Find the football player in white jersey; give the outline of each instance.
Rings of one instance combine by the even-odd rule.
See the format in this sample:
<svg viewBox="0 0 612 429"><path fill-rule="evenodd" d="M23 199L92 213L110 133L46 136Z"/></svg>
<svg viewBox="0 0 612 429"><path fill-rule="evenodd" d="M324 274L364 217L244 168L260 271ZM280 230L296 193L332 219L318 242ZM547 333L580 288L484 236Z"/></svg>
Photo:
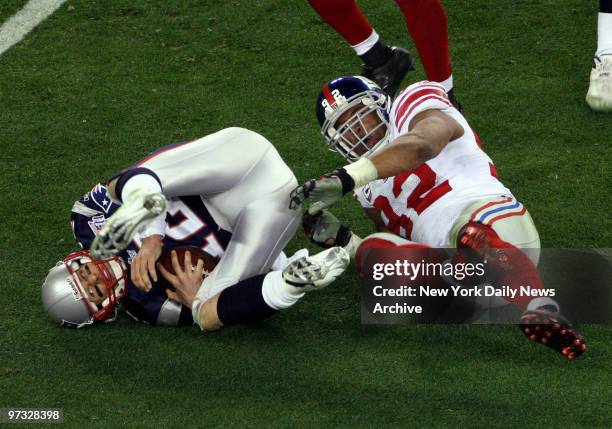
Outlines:
<svg viewBox="0 0 612 429"><path fill-rule="evenodd" d="M537 287L543 287L536 268L540 245L538 233L527 210L498 179L493 162L481 148L479 138L459 111L454 107L440 84L426 81L416 83L403 90L393 102L374 82L358 76L348 76L335 79L324 85L317 102L317 114L324 139L331 149L340 153L350 164L331 173L304 183L292 192L292 207L309 198L312 202L304 219L310 239L324 246L343 245L352 255L368 246L395 246L417 242L433 247L502 248L513 254L513 263L523 269L513 271L513 277L504 280L516 283L528 280ZM582 339L558 313L558 305L550 298L518 297L510 301L526 310L521 320L523 330L531 339L555 348L572 360L586 349ZM394 233L362 240L344 226L326 209L351 190L379 231ZM519 247L522 251L511 252Z"/></svg>
<svg viewBox="0 0 612 429"><path fill-rule="evenodd" d="M255 132L240 128L228 128L199 139L162 148L112 178L105 187L95 187L86 200L100 199L98 212L111 216L97 224L94 206L89 207L80 200L73 209L73 228L79 243L90 250L71 255L51 270L43 286L43 301L52 318L78 327L111 317L119 298L123 297L128 281L145 291L151 291L151 279L157 280L156 263L164 245L195 245L221 259L203 281L203 266L200 262L191 270L183 270L173 254L174 276L158 265L162 274L177 291L174 297L191 309L193 321L204 330L213 330L224 326L261 320L296 303L307 291L324 287L333 281L348 266L349 258L345 250L337 248L309 257L302 257L290 263L281 271L270 271L272 265L295 232L299 219L299 211L288 207L288 193L298 182L270 142ZM116 256L129 247L138 232L144 239L130 267L129 280L124 261ZM95 238L87 239L87 225L96 229ZM192 267L191 258L187 251L184 267ZM145 307L152 301L139 297ZM187 228L190 222L197 222L192 231ZM157 304L152 319L159 318ZM110 214L111 204L119 206ZM74 224L75 219L80 221L82 228ZM185 212L193 212L195 216L186 216ZM79 320L67 320L68 315ZM168 302L161 300L161 307Z"/></svg>

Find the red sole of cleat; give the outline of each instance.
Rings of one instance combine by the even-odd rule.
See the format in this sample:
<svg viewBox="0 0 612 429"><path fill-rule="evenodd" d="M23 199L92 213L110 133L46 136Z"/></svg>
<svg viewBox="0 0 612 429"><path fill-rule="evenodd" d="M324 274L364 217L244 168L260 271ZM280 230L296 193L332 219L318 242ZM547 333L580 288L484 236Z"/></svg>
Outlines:
<svg viewBox="0 0 612 429"><path fill-rule="evenodd" d="M521 318L521 330L531 341L538 342L546 346L557 350L569 360L573 360L587 350L587 346L584 342L584 340L569 323L560 316L551 313L540 311L531 311L525 313Z"/></svg>

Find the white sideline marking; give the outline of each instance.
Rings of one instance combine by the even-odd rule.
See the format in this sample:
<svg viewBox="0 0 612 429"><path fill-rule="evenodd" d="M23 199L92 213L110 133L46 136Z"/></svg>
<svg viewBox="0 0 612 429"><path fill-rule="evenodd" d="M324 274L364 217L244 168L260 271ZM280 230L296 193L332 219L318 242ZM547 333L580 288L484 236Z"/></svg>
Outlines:
<svg viewBox="0 0 612 429"><path fill-rule="evenodd" d="M40 23L57 10L67 0L30 0L22 9L6 21L0 28L0 55L1 55L21 40Z"/></svg>

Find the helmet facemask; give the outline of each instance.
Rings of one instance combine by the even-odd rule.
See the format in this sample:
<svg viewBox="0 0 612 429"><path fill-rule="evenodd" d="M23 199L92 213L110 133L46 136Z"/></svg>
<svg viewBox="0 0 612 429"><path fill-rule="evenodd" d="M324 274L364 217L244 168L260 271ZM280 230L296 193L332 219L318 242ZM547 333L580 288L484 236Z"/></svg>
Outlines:
<svg viewBox="0 0 612 429"><path fill-rule="evenodd" d="M44 281L42 289L42 299L43 305L49 316L62 326L78 328L92 324L97 321L110 322L116 318L119 300L125 295L127 284L127 275L125 267L121 259L117 257L96 261L90 255L89 251L78 251L70 254L49 271Z"/></svg>
<svg viewBox="0 0 612 429"><path fill-rule="evenodd" d="M388 142L390 131L387 108L388 100L386 96L374 91L366 91L350 98L338 102L335 106L325 108L325 114L326 118L321 129L325 142L329 145L331 150L338 152L349 162L354 162L373 153Z"/></svg>
<svg viewBox="0 0 612 429"><path fill-rule="evenodd" d="M125 294L127 274L122 261L119 257L114 257L102 260L94 260L88 251L80 251L71 253L64 259L64 263L72 279L76 284L83 301L87 306L94 320L111 322L116 318L118 302ZM79 274L79 269L86 269L87 272L96 271L98 276L104 288L95 287L98 297L102 294L104 298L101 302L95 302L96 300L92 299Z"/></svg>

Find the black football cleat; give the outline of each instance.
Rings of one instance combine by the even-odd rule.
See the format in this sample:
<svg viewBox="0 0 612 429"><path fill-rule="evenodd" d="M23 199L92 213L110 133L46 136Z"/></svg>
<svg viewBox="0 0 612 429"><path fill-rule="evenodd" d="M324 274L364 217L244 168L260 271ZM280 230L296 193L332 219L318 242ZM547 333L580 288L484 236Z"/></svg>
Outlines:
<svg viewBox="0 0 612 429"><path fill-rule="evenodd" d="M465 116L465 112L462 105L457 99L454 94L454 89L451 89L451 90L447 92L447 97L448 96L451 103L461 114Z"/></svg>
<svg viewBox="0 0 612 429"><path fill-rule="evenodd" d="M528 310L520 317L520 328L525 335L531 340L557 350L569 360L575 359L588 349L583 336L579 334L573 326L563 316L558 313L542 310Z"/></svg>
<svg viewBox="0 0 612 429"><path fill-rule="evenodd" d="M365 65L363 66L364 76L376 82L389 96L393 97L397 91L400 84L408 72L414 69L413 61L409 52L403 48L395 47L391 47L392 55L387 62L377 67L373 68Z"/></svg>

